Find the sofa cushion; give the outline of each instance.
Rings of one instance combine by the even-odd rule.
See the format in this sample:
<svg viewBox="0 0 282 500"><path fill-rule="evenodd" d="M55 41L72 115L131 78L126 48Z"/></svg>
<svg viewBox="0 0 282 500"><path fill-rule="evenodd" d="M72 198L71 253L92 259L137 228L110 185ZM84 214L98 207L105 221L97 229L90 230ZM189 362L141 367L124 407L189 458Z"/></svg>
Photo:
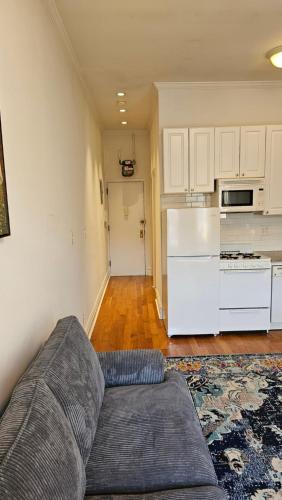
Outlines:
<svg viewBox="0 0 282 500"><path fill-rule="evenodd" d="M70 316L59 321L44 347L34 361L22 380L28 380L43 379L51 390L61 405L66 416L70 423L84 462L87 462L93 442L104 393L104 378L97 355L79 322L75 317Z"/></svg>
<svg viewBox="0 0 282 500"><path fill-rule="evenodd" d="M108 352L101 352L97 354L104 376L106 387L112 387L122 385L157 384L164 381L164 357L161 351L152 349L138 349L134 350L124 350Z"/></svg>
<svg viewBox="0 0 282 500"><path fill-rule="evenodd" d="M157 385L126 386L106 389L94 442L86 469L86 494L97 494L146 492L177 488L210 485L218 485L210 455L185 381L181 375L171 371L166 376L165 382Z"/></svg>
<svg viewBox="0 0 282 500"><path fill-rule="evenodd" d="M201 487L168 490L150 493L131 494L121 495L109 495L87 496L86 495L85 500L226 500L226 496L223 490L218 487L214 486L205 486Z"/></svg>
<svg viewBox="0 0 282 500"><path fill-rule="evenodd" d="M0 500L29 500L33 499L50 500L60 500L64 498L71 500L83 499L85 492L85 468L69 423L66 418L61 407L50 390L43 381L22 382L16 386L10 402L0 422Z"/></svg>

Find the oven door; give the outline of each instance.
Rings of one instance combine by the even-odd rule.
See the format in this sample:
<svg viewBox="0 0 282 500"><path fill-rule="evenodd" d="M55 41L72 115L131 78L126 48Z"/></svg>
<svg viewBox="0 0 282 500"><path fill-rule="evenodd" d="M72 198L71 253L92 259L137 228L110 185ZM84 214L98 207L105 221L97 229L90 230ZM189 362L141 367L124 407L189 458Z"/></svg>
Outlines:
<svg viewBox="0 0 282 500"><path fill-rule="evenodd" d="M271 269L254 269L250 270L246 269L242 270L238 269L220 270L220 309L227 309L254 308L269 308L271 299Z"/></svg>
<svg viewBox="0 0 282 500"><path fill-rule="evenodd" d="M220 194L221 200L220 198L221 212L239 212L254 211L254 189L252 188L245 189L241 187L235 188L222 188Z"/></svg>

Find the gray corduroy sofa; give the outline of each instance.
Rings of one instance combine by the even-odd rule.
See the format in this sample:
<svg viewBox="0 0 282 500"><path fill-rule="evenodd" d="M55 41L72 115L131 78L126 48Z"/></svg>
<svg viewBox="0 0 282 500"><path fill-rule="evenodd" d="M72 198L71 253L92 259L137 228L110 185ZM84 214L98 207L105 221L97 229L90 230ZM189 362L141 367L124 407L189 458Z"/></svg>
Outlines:
<svg viewBox="0 0 282 500"><path fill-rule="evenodd" d="M44 346L14 389L11 399L0 421L0 500L79 500L83 499L132 500L183 500L223 500L226 496L219 487L209 453L187 387L181 375L171 372L164 375L164 358L160 352L151 350L123 351L96 354L76 317L68 317L60 320Z"/></svg>

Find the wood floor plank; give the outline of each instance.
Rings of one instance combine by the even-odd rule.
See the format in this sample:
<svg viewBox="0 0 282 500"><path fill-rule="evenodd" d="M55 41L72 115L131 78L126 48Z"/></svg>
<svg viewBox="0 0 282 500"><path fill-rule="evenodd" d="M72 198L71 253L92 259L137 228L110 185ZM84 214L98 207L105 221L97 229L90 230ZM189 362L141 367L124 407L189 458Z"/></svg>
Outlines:
<svg viewBox="0 0 282 500"><path fill-rule="evenodd" d="M161 349L164 354L170 356L223 354L266 353L282 351L282 331L272 331L267 334L263 333L232 333L222 334L216 337L212 336L183 336L168 338L164 329L163 322L159 320L155 304L155 296L151 277L112 277L105 294L91 339L96 351L109 351L125 349L150 348Z"/></svg>

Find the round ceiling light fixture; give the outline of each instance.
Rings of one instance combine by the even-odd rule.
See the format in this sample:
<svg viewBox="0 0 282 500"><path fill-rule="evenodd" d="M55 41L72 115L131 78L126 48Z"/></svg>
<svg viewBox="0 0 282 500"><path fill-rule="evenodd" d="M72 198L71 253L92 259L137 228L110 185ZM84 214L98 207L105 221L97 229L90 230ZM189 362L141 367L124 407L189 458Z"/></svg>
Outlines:
<svg viewBox="0 0 282 500"><path fill-rule="evenodd" d="M125 113L127 111L126 108L122 108L119 110L121 113Z"/></svg>
<svg viewBox="0 0 282 500"><path fill-rule="evenodd" d="M123 91L119 91L115 94L119 97L123 97L127 94Z"/></svg>
<svg viewBox="0 0 282 500"><path fill-rule="evenodd" d="M267 52L266 56L274 66L278 68L282 68L282 45L274 48Z"/></svg>
<svg viewBox="0 0 282 500"><path fill-rule="evenodd" d="M127 121L122 121L121 124L123 125L127 125Z"/></svg>

